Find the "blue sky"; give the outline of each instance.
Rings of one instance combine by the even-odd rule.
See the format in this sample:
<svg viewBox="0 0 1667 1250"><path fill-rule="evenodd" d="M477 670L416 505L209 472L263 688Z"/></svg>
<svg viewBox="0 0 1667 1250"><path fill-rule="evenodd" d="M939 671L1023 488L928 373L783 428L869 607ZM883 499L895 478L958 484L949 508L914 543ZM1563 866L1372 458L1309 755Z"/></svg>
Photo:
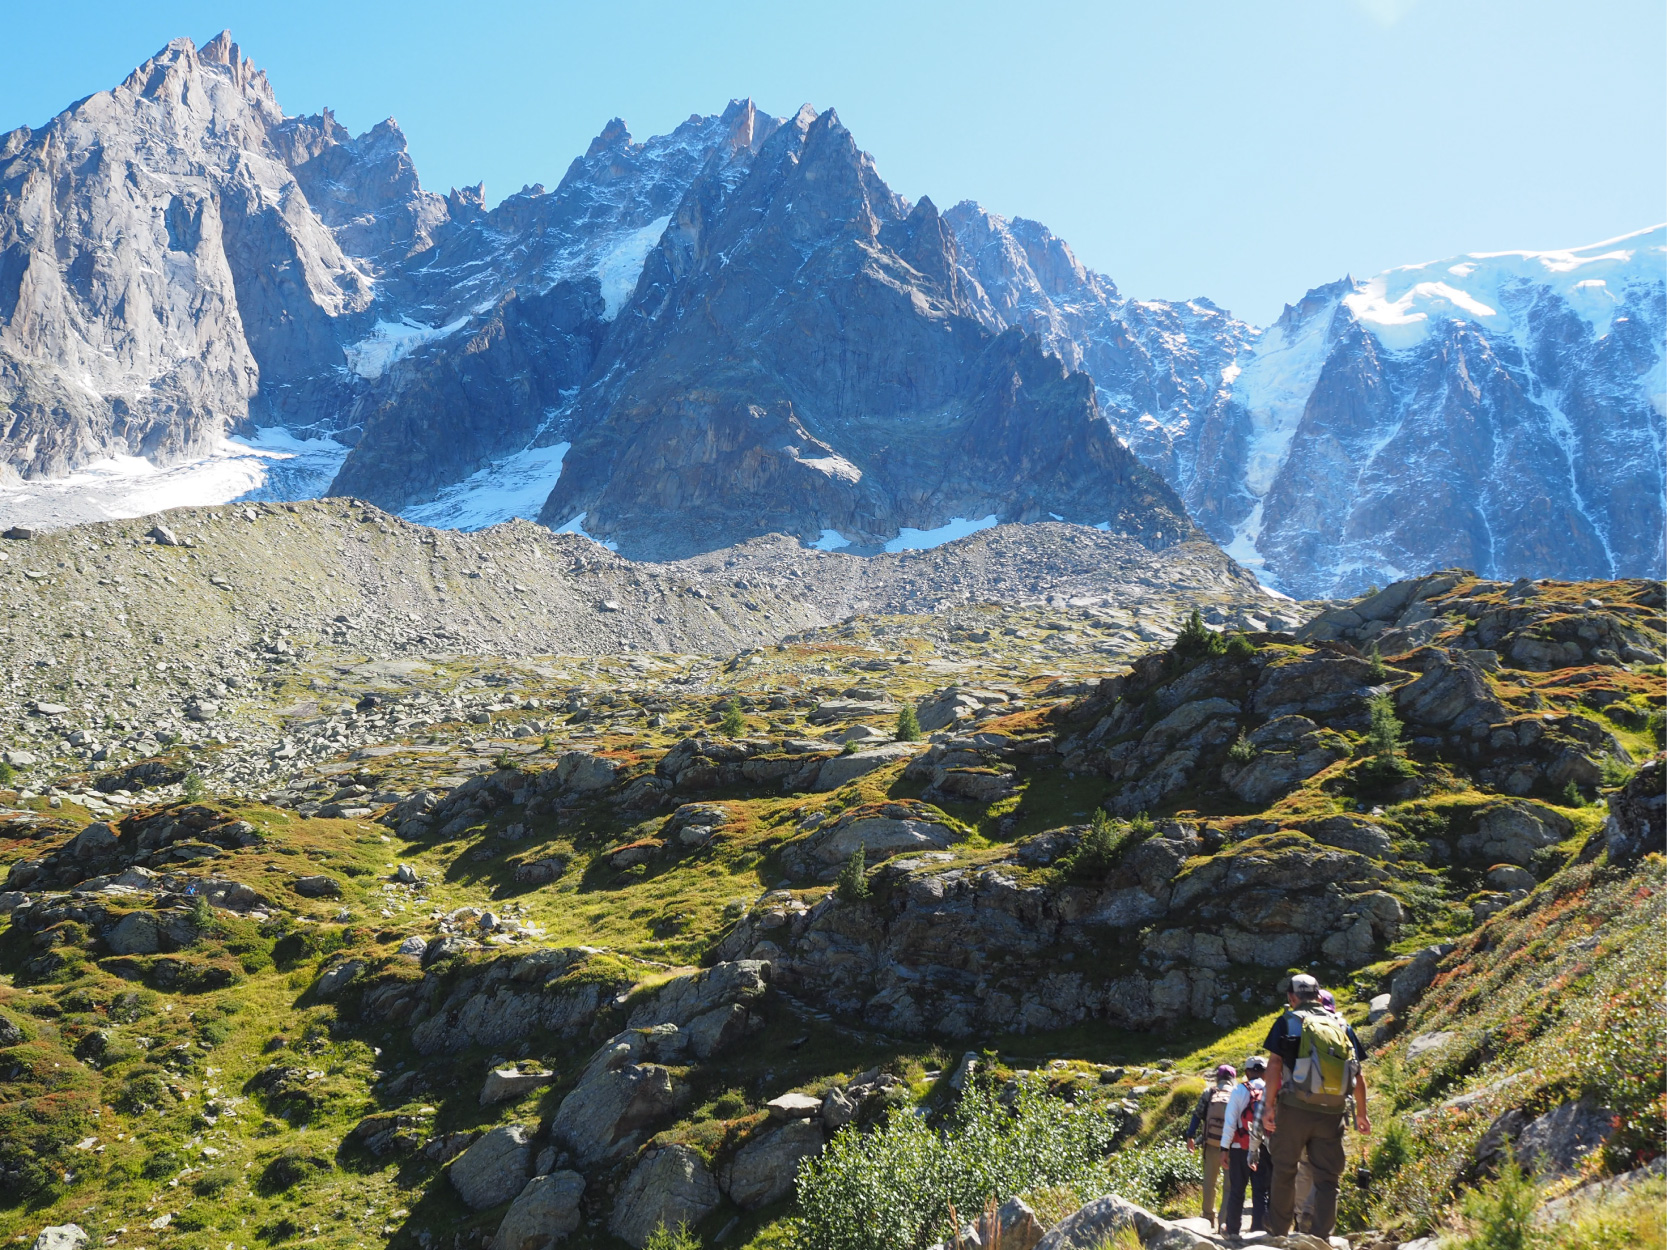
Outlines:
<svg viewBox="0 0 1667 1250"><path fill-rule="evenodd" d="M552 185L609 117L622 115L640 138L746 94L779 115L806 101L838 112L896 190L946 206L968 197L1003 215L1036 217L1068 240L1081 258L1137 297L1207 297L1260 324L1313 284L1466 251L1578 246L1667 218L1667 7L1658 0L1547 3L1523 0L1285 0L1275 3L868 3L513 3L508 0L248 3L124 2L7 5L0 54L0 128L40 124L75 99L110 86L175 35L204 41L226 26L268 75L288 113L331 107L356 132L392 114L406 132L425 184L437 190L485 179L490 201L533 181Z"/></svg>

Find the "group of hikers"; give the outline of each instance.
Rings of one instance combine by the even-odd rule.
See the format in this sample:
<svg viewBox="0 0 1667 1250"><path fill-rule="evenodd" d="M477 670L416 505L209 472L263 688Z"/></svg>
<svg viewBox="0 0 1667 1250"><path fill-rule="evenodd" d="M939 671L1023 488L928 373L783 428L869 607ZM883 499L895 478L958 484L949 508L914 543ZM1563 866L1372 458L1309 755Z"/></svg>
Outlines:
<svg viewBox="0 0 1667 1250"><path fill-rule="evenodd" d="M1370 1133L1366 1085L1361 1070L1365 1050L1327 991L1310 975L1300 974L1291 977L1287 1010L1275 1021L1262 1047L1268 1054L1247 1057L1243 1081L1229 1063L1218 1066L1214 1084L1200 1096L1185 1135L1188 1149L1196 1149L1203 1129L1203 1214L1217 1230L1237 1237L1241 1231L1246 1187L1251 1191L1251 1230L1282 1236L1294 1229L1327 1239L1334 1231L1339 1182L1345 1164L1344 1121L1351 1112L1358 1132ZM1216 1204L1216 1189L1225 1171L1220 1208Z"/></svg>

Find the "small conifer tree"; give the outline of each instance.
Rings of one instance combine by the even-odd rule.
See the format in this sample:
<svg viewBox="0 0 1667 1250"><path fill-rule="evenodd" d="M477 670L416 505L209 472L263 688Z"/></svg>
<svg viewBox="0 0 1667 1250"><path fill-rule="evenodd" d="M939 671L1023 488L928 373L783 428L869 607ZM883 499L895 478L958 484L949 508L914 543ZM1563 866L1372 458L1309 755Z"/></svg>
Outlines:
<svg viewBox="0 0 1667 1250"><path fill-rule="evenodd" d="M727 737L738 737L743 735L747 728L745 719L737 699L731 698L725 708L724 715L719 727L721 732Z"/></svg>
<svg viewBox="0 0 1667 1250"><path fill-rule="evenodd" d="M1224 637L1206 626L1198 609L1194 608L1177 636L1172 649L1175 655L1182 658L1218 656L1226 653L1228 645Z"/></svg>
<svg viewBox="0 0 1667 1250"><path fill-rule="evenodd" d="M836 882L836 893L841 900L850 903L856 903L869 898L870 890L866 876L866 847L862 845L854 851L841 870Z"/></svg>
<svg viewBox="0 0 1667 1250"><path fill-rule="evenodd" d="M899 711L896 730L896 736L899 741L912 742L921 740L922 732L915 707L911 704L905 703Z"/></svg>
<svg viewBox="0 0 1667 1250"><path fill-rule="evenodd" d="M200 774L194 771L186 776L183 786L183 795L190 802L200 802L206 795L206 786Z"/></svg>
<svg viewBox="0 0 1667 1250"><path fill-rule="evenodd" d="M1374 681L1382 681L1388 674L1378 643L1374 640L1370 645L1366 653L1366 657L1371 667L1371 676Z"/></svg>

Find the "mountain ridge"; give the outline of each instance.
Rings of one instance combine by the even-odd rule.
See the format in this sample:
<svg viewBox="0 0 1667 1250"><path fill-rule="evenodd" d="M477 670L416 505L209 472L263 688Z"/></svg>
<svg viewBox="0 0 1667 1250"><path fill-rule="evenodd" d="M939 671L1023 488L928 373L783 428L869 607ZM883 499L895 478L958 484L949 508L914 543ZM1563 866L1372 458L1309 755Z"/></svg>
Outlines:
<svg viewBox="0 0 1667 1250"><path fill-rule="evenodd" d="M550 191L531 185L487 208L483 187L425 191L392 118L353 137L327 112L286 118L266 78L224 32L201 47L176 39L114 89L88 97L40 129L0 137L0 454L15 482L0 493L0 513L27 522L47 496L72 516L79 486L49 484L90 472L103 492L84 515L122 509L122 475L173 465L188 504L192 465L237 460L266 481L252 495L308 490L337 464L330 488L437 522L480 524L519 515L586 529L632 553L667 555L779 530L871 551L907 531L1056 517L1148 536L1208 533L1272 585L1296 595L1347 594L1423 566L1471 564L1487 576L1660 574L1663 334L1667 302L1659 228L1562 253L1478 253L1315 288L1262 331L1208 302L1130 300L1039 222L895 197L831 110L776 120L745 100L641 142L614 118ZM821 118L868 202L877 290L909 291L886 320L859 313L863 265L826 268L803 288L821 321L782 302L766 315L746 302L799 269L746 230L703 272L690 248L764 185L758 154ZM916 315L962 317L962 331L924 339L883 378L871 361ZM273 478L269 430L315 440L315 469ZM838 237L789 196L776 240L785 249ZM704 341L697 293L746 292L720 336ZM1092 382L1060 384L1029 350L994 346L1014 331ZM964 429L897 443L932 408L965 416ZM168 175L130 194L100 170L139 165ZM64 180L74 212L41 218L41 189ZM962 382L926 386L926 405L896 392L938 374ZM750 285L723 271L735 257L757 266ZM769 435L740 417L755 407L773 413ZM790 346L810 333L815 370ZM716 408L684 403L696 390L717 396ZM232 432L255 442L255 455L223 441ZM1025 397L999 417L998 391ZM52 144L83 155L72 170ZM674 298L646 319L647 300Z"/></svg>

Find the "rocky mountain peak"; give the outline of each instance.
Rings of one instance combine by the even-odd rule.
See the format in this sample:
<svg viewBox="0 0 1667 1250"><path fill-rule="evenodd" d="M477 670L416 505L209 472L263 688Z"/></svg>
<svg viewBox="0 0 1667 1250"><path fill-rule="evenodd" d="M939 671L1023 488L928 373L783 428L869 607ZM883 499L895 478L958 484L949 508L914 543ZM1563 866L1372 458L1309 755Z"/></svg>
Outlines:
<svg viewBox="0 0 1667 1250"><path fill-rule="evenodd" d="M620 148L629 148L632 144L631 135L623 119L616 117L609 121L603 129L591 142L587 149L586 156L593 157L605 151Z"/></svg>
<svg viewBox="0 0 1667 1250"><path fill-rule="evenodd" d="M258 69L231 38L229 31L223 31L199 49L188 37L172 40L160 51L133 71L117 90L130 92L145 99L169 103L190 103L190 86L195 83L206 88L213 80L228 83L246 100L275 121L281 119L273 90L263 70ZM208 91L212 103L215 93Z"/></svg>

